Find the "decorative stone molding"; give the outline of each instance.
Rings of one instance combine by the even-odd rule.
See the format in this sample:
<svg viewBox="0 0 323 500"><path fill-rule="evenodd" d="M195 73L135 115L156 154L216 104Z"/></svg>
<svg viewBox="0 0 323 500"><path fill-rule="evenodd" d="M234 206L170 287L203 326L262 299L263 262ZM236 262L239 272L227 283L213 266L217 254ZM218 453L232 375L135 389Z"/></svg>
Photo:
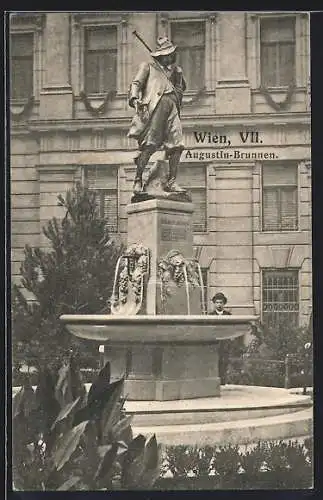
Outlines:
<svg viewBox="0 0 323 500"><path fill-rule="evenodd" d="M35 166L40 175L43 173L52 173L56 172L61 173L69 173L73 174L78 170L79 166L74 164L56 165L39 164Z"/></svg>
<svg viewBox="0 0 323 500"><path fill-rule="evenodd" d="M86 110L94 116L98 116L103 115L106 113L109 104L113 99L116 95L116 91L110 91L105 95L103 99L98 100L90 99L83 90L80 94L81 99L85 106Z"/></svg>
<svg viewBox="0 0 323 500"><path fill-rule="evenodd" d="M274 265L274 268L284 268L289 267L290 262L290 258L292 254L293 250L293 247L289 246L283 246L281 247L271 247L270 249L272 256L272 261Z"/></svg>
<svg viewBox="0 0 323 500"><path fill-rule="evenodd" d="M122 315L137 314L140 310L144 300L145 287L150 270L150 254L149 249L139 244L133 244L128 247L118 261L116 268L112 297L111 298L111 313L115 315Z"/></svg>
<svg viewBox="0 0 323 500"><path fill-rule="evenodd" d="M171 250L165 257L159 260L158 265L158 275L161 281L161 296L162 304L165 304L166 302L172 295L169 289L169 283L171 282L175 283L177 287L186 286L186 287L190 286L194 288L203 288L203 283L200 266L196 259L186 259L178 250Z"/></svg>
<svg viewBox="0 0 323 500"><path fill-rule="evenodd" d="M66 136L66 147L67 151L79 151L80 149L80 136L77 130L71 130Z"/></svg>
<svg viewBox="0 0 323 500"><path fill-rule="evenodd" d="M24 120L28 118L32 110L34 103L35 98L32 95L27 101L23 102L20 105L18 102L12 101L10 105L10 117L12 121L19 121Z"/></svg>
<svg viewBox="0 0 323 500"><path fill-rule="evenodd" d="M312 165L310 160L306 160L308 161L304 161L300 162L299 167L301 172L303 171L309 180L310 178L311 180L312 169Z"/></svg>
<svg viewBox="0 0 323 500"><path fill-rule="evenodd" d="M308 250L302 245L268 245L264 246L256 246L254 250L254 256L258 264L260 269L281 269L292 268L299 269L301 268L306 257L306 253Z"/></svg>
<svg viewBox="0 0 323 500"><path fill-rule="evenodd" d="M96 128L92 130L91 141L91 147L95 150L102 150L106 149L107 137L104 128Z"/></svg>
<svg viewBox="0 0 323 500"><path fill-rule="evenodd" d="M272 96L268 88L261 86L259 88L260 93L264 96L268 105L272 107L275 111L285 111L289 109L291 105L295 87L294 83L291 83L288 87L287 92L286 90L285 98L281 101L275 101Z"/></svg>
<svg viewBox="0 0 323 500"><path fill-rule="evenodd" d="M211 166L212 166L215 175L222 171L236 169L240 170L244 169L246 173L245 176L239 176L239 179L244 178L248 178L249 180L252 176L252 172L255 167L256 163L255 161L249 161L251 162L246 161L242 162L238 160L235 161L221 160L218 163L212 162Z"/></svg>
<svg viewBox="0 0 323 500"><path fill-rule="evenodd" d="M10 32L22 31L26 31L26 29L36 31L40 31L42 32L45 26L46 20L46 14L44 13L21 12L17 13L12 13L10 16Z"/></svg>

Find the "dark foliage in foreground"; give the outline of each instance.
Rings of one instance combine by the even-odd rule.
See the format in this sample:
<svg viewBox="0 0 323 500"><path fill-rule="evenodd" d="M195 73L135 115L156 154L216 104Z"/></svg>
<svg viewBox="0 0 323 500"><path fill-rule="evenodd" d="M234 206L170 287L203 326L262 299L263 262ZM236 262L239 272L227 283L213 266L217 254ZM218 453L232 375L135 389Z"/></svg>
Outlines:
<svg viewBox="0 0 323 500"><path fill-rule="evenodd" d="M13 489L22 491L35 490L39 491L138 489L149 489L160 474L160 451L154 434L147 439L142 435L133 436L130 417L125 415L123 408L124 400L123 394L124 378L110 382L110 366L108 362L101 370L87 393L73 356L54 374L45 368L40 373L36 390L27 381L13 399Z"/></svg>

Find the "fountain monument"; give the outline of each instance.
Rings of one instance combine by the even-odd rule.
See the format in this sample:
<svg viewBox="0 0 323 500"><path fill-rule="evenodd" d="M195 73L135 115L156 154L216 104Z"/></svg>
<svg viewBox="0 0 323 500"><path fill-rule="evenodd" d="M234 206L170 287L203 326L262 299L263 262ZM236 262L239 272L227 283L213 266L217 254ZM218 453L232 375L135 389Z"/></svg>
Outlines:
<svg viewBox="0 0 323 500"><path fill-rule="evenodd" d="M135 158L136 171L132 198L127 208L128 218L128 238L126 250L117 263L111 305L111 315L62 315L61 320L72 334L104 344L104 359L111 361L112 377L125 376L126 412L134 414L134 425L142 426L141 433L156 432L157 438L173 443L202 442L204 438L215 441L216 433L219 439L228 441L228 422L235 421L236 429L240 429L239 415L247 416L254 410L259 417L259 391L247 392L242 403L241 390L221 407L219 368L219 342L246 334L257 316L220 316L207 314L203 291L204 287L199 263L193 257L193 242L192 219L194 207L189 193L175 182L182 152L184 148L180 114L182 99L186 84L182 69L176 65L176 48L166 36L158 39L154 53L135 30L134 34L150 53L153 61L142 63L129 87L128 104L136 111L127 136L138 140L139 155ZM149 160L153 153L162 148L165 152L165 160L158 160L147 170ZM236 432L235 440L250 439L250 425L245 422L243 436ZM213 427L226 420L224 429L226 437ZM271 404L274 415L284 410L284 406L278 409L273 397ZM274 427L281 431L283 425L279 423Z"/></svg>
<svg viewBox="0 0 323 500"><path fill-rule="evenodd" d="M310 397L291 394L285 389L241 386L226 386L221 389L218 369L219 353L219 342L246 334L256 316L219 316L207 314L203 291L204 290L199 263L193 257L192 217L194 208L188 193L174 194L163 192L162 181L165 164L161 160L153 168L152 184L148 181L142 195L134 195L128 207L128 244L116 267L110 315L64 315L60 318L70 332L78 337L100 341L104 346L104 359L110 361L112 379L125 376L126 412L133 415L134 430L143 434L155 432L159 441L166 444L249 443L257 440L309 435L311 431L312 414Z"/></svg>
<svg viewBox="0 0 323 500"><path fill-rule="evenodd" d="M152 167L153 175L146 180L146 187L141 196L135 194L127 208L128 218L128 246L118 261L111 301L111 315L65 315L60 318L72 333L82 338L91 338L104 344L106 360L111 360L112 377L119 377L126 373L125 391L129 400L162 401L220 396L220 382L218 370L218 344L224 339L234 338L246 334L256 316L229 316L220 317L206 314L206 308L201 270L198 261L193 258L193 238L192 223L193 207L189 193L169 193L162 190L163 174L166 168L162 160Z"/></svg>

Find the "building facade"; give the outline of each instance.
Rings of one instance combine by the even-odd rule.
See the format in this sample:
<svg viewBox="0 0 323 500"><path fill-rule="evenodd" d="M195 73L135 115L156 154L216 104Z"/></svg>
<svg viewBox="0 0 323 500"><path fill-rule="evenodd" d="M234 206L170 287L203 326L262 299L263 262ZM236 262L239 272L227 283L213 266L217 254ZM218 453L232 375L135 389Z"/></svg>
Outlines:
<svg viewBox="0 0 323 500"><path fill-rule="evenodd" d="M127 134L133 112L127 101L128 87L139 63L150 58L149 53L133 35L134 30L140 33L151 48L155 47L157 36L168 35L178 47L179 60L188 81L181 114L185 143L178 182L191 190L194 204L194 235L195 251L203 270L209 303L214 292L221 290L228 296L228 304L233 313L256 313L270 325L286 319L300 325L308 323L312 305L310 97L309 15L302 12L116 12L17 13L10 16L11 210L12 279L19 282L19 270L25 244L47 247L41 228L53 216L62 217L62 208L57 205L57 196L81 181L99 192L99 211L108 221L111 234L125 240L127 226L126 207L130 200L135 169L133 161L137 145Z"/></svg>

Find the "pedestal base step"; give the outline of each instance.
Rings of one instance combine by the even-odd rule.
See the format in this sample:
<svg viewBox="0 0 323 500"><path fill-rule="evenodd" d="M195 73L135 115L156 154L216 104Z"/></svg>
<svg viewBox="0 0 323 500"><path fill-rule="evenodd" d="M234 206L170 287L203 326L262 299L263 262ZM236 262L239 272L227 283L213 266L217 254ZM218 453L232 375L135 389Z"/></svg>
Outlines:
<svg viewBox="0 0 323 500"><path fill-rule="evenodd" d="M221 397L206 397L187 399L179 399L170 401L134 401L126 400L125 409L127 413L133 415L133 424L138 426L181 425L240 421L293 413L312 406L312 400L309 395L295 394L286 389L254 386L247 386L227 385L221 387Z"/></svg>
<svg viewBox="0 0 323 500"><path fill-rule="evenodd" d="M235 445L241 445L266 440L277 440L312 434L312 423L313 413L311 407L304 410L286 414L260 418L241 420L232 422L210 423L187 425L142 426L133 426L133 431L135 435L140 433L144 435L155 433L158 442L167 445L226 445L230 444Z"/></svg>
<svg viewBox="0 0 323 500"><path fill-rule="evenodd" d="M205 378L170 380L166 379L162 380L127 379L125 382L125 394L130 394L135 405L135 401L147 401L149 404L155 400L157 403L170 401L185 400L195 397L196 401L207 396L216 397L220 397L220 381L219 377L208 377L210 378ZM196 398L197 393L200 397Z"/></svg>

